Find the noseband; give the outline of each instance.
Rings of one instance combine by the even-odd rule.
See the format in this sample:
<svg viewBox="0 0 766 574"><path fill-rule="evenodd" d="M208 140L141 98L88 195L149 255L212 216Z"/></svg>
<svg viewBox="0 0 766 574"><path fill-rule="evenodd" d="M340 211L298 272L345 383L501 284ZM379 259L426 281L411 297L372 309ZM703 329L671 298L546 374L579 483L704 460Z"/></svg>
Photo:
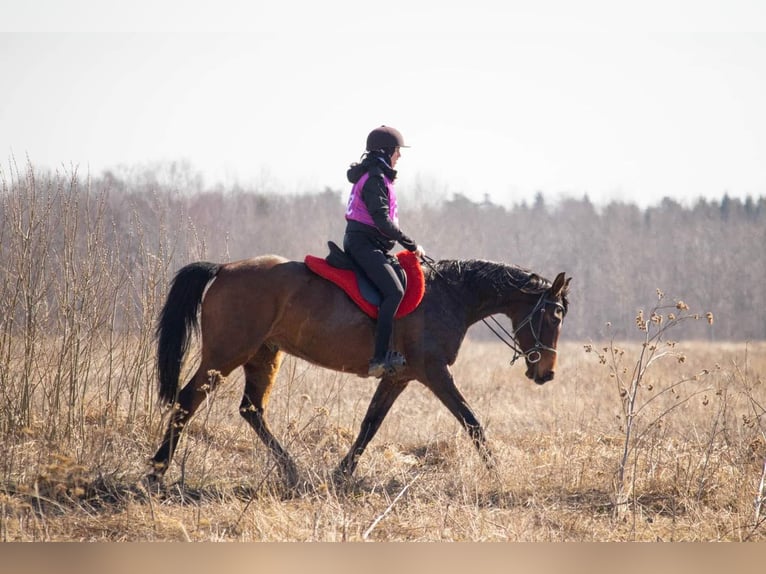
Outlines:
<svg viewBox="0 0 766 574"><path fill-rule="evenodd" d="M512 332L504 328L494 316L489 317L502 333L499 333L486 319L482 320L497 337L514 351L514 355L511 361L512 366L519 358L524 357L531 365L540 361L542 357L542 351L549 351L555 354L558 350L543 343L540 338L542 327L543 316L547 306L552 305L562 310L562 314L567 314L564 305L559 302L546 297L547 292L543 292L533 308ZM518 333L528 325L534 340L534 345L526 352L522 350L518 338ZM539 312L539 320L535 331L534 317Z"/></svg>

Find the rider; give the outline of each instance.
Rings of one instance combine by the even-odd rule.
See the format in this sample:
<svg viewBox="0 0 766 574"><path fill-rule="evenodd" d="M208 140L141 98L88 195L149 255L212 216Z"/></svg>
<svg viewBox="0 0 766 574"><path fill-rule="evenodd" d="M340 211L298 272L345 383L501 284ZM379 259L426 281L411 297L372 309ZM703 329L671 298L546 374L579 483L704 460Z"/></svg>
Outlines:
<svg viewBox="0 0 766 574"><path fill-rule="evenodd" d="M400 155L400 148L405 147L401 132L389 126L380 126L369 133L366 143L366 151L360 163L352 163L347 172L347 178L353 184L346 213L347 226L344 237L344 249L362 269L381 294L375 337L374 352L368 368L368 375L379 378L404 366L405 362L401 355L390 350L393 328L394 317L404 295L404 289L389 260L391 251L397 242L421 258L425 255L424 249L402 232L398 225L397 201L393 183L397 175L395 167Z"/></svg>

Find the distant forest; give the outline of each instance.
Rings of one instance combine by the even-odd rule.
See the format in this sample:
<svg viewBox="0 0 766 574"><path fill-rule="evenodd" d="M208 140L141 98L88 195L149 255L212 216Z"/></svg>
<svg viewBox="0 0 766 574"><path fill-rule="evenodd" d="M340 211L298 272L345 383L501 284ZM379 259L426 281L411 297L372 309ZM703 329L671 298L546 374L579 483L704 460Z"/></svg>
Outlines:
<svg viewBox="0 0 766 574"><path fill-rule="evenodd" d="M239 187L206 189L183 169L157 174L145 171L119 175L111 172L88 178L72 173L39 173L29 166L3 171L0 204L0 314L20 325L36 313L49 314L48 328L61 327L52 310L70 305L89 306L100 293L122 303L104 323L117 330L132 312L142 321L150 321L176 269L193 260L233 260L271 252L301 260L306 254L325 255L327 240L342 241L347 190L324 189L298 194L283 194ZM519 265L551 279L562 270L573 277L570 308L562 338L584 342L636 338L635 316L639 309L647 311L657 303L657 289L663 291L668 305L682 299L694 312L715 314L712 327L704 321L688 324L677 336L722 340L766 340L766 197L741 200L724 195L717 201L698 200L691 208L668 198L645 210L630 203L617 202L596 206L586 196L549 203L541 192L533 202L504 207L488 201L476 202L458 193L435 204L415 200L415 190L400 188L400 226L437 259L487 259ZM74 286L88 280L96 291L76 291ZM473 338L490 336L478 326L471 331Z"/></svg>

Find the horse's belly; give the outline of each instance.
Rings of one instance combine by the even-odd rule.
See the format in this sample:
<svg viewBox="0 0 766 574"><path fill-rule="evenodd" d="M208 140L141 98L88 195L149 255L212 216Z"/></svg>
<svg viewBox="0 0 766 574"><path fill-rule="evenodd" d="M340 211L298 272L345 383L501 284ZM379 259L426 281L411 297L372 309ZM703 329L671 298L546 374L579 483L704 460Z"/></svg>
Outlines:
<svg viewBox="0 0 766 574"><path fill-rule="evenodd" d="M324 367L347 372L365 372L373 350L374 322L349 301L346 295L340 292L340 296L333 294L318 303L311 305L312 298L295 297L284 310L271 340L282 350L287 353Z"/></svg>

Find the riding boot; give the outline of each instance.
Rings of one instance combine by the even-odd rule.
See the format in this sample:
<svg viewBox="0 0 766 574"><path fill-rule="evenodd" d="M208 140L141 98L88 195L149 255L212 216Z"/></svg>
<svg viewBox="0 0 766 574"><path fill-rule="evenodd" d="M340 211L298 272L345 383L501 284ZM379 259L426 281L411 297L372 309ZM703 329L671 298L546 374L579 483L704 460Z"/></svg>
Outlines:
<svg viewBox="0 0 766 574"><path fill-rule="evenodd" d="M369 364L368 369L368 376L376 378L383 378L386 374L386 367L385 360L380 360L372 359Z"/></svg>
<svg viewBox="0 0 766 574"><path fill-rule="evenodd" d="M376 326L375 341L375 351L372 359L369 364L368 375L378 378L395 375L405 366L406 362L403 355L391 349L392 345L394 316L400 302L392 297L382 303L379 309L378 321Z"/></svg>

